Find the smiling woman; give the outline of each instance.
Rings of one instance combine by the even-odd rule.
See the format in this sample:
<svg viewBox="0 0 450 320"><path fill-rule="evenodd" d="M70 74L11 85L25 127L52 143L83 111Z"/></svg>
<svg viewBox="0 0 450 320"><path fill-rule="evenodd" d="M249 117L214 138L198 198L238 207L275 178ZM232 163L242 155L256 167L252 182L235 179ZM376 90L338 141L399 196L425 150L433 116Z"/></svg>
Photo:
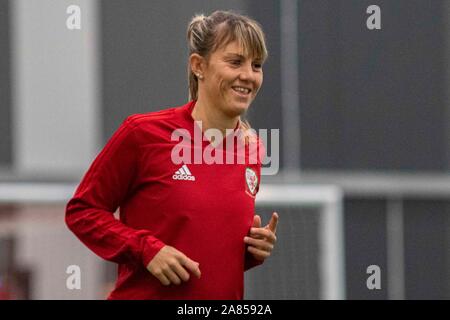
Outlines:
<svg viewBox="0 0 450 320"><path fill-rule="evenodd" d="M103 258L119 264L118 280L108 299L243 299L244 271L261 264L271 253L274 246L278 216L275 212L266 227L261 227L261 218L255 214L255 198L259 190L262 158L251 161L251 152L259 143L259 138L251 139L244 135L247 148L243 157L245 161L231 164L195 162L184 163L174 162L172 152L178 143L170 138L173 133L180 130L189 138L183 146L192 154L196 149L217 151L205 132L210 129L231 133L242 129L247 132L251 131L241 118L259 91L263 80L262 66L267 56L263 32L256 22L247 17L228 12L218 11L207 17L201 15L194 17L188 28L189 54L189 80L191 100L184 105L157 112L133 115L127 118L94 161L66 208L66 224L86 245ZM237 142L226 155L238 156ZM120 222L112 215L120 206ZM243 135L228 134L234 139ZM200 136L200 143L196 144L196 136Z"/></svg>
<svg viewBox="0 0 450 320"><path fill-rule="evenodd" d="M258 92L263 80L263 74L260 59L242 55L242 49L237 41L233 41L228 44L218 49L210 55L208 60L195 53L190 56L191 67L194 73L201 75L201 80L199 81L198 98L196 106L194 110L194 117L206 108L211 107L215 108L229 118L237 122L240 116L246 111Z"/></svg>
<svg viewBox="0 0 450 320"><path fill-rule="evenodd" d="M264 34L259 24L250 18L230 12L216 11L208 17L201 15L194 17L188 28L187 34L190 54L188 69L190 94L190 98L197 101L193 114L194 119L201 119L205 130L212 127L224 130L223 125L234 129L238 123L240 128L244 130L250 127L247 121L240 121L240 116L245 113L256 96L263 81L263 73L262 66L268 55L266 47Z"/></svg>

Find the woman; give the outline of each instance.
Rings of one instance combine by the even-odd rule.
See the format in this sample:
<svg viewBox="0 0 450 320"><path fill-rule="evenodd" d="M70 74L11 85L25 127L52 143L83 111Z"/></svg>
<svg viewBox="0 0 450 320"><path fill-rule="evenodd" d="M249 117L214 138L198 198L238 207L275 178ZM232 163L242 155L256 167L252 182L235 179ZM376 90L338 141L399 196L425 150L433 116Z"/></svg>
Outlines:
<svg viewBox="0 0 450 320"><path fill-rule="evenodd" d="M259 188L261 161L250 163L250 148L245 149L245 163L207 164L203 162L175 163L173 150L178 144L173 139L173 133L181 130L189 139L199 132L203 141L198 146L190 140L184 146L194 153L213 149L216 155L235 154L238 147L230 143L231 139L240 141L247 146L255 141L247 123L240 120L259 90L263 80L262 65L267 56L263 32L257 23L247 17L229 12L217 11L207 17L200 15L194 17L188 28L190 102L183 106L128 117L93 162L66 208L66 223L82 242L101 257L119 264L118 277L115 288L107 299L243 299L243 275L245 270L260 264L270 255L276 240L275 234L278 216L275 212L269 224L262 228L260 216L254 215L255 196ZM225 139L209 140L206 134L211 128L226 135ZM113 214L120 206L120 220L115 219ZM236 136L236 131L245 133Z"/></svg>

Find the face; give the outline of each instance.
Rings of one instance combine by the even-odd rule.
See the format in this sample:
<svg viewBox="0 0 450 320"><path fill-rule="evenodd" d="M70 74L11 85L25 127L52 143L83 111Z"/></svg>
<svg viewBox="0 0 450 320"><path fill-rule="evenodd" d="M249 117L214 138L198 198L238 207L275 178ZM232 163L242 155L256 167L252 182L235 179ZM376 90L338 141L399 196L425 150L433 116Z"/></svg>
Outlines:
<svg viewBox="0 0 450 320"><path fill-rule="evenodd" d="M227 115L231 117L239 116L247 110L249 106L256 96L262 84L263 79L262 62L255 58L243 56L241 49L237 42L232 42L218 49L210 55L209 59L204 65L202 73L204 77L200 82L199 87L199 100L204 95L207 101L218 108Z"/></svg>

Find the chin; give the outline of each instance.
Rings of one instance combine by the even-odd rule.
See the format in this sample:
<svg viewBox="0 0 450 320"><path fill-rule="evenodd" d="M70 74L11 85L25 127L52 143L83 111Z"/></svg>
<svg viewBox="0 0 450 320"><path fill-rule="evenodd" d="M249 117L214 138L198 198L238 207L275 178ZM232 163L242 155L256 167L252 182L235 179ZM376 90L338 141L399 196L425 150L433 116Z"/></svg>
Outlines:
<svg viewBox="0 0 450 320"><path fill-rule="evenodd" d="M229 107L228 109L229 111L229 115L234 117L235 116L239 116L245 113L248 109L250 105L246 103L245 104L241 103L239 104L234 104L234 105Z"/></svg>

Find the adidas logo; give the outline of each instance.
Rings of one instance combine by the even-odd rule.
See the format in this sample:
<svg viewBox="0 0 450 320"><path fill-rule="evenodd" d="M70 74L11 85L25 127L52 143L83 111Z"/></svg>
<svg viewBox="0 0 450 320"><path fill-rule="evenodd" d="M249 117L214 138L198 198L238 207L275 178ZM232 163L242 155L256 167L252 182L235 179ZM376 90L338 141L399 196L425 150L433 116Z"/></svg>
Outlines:
<svg viewBox="0 0 450 320"><path fill-rule="evenodd" d="M175 180L186 180L195 181L195 176L192 175L190 171L186 165L183 165L180 169L176 171L174 175L171 177Z"/></svg>

